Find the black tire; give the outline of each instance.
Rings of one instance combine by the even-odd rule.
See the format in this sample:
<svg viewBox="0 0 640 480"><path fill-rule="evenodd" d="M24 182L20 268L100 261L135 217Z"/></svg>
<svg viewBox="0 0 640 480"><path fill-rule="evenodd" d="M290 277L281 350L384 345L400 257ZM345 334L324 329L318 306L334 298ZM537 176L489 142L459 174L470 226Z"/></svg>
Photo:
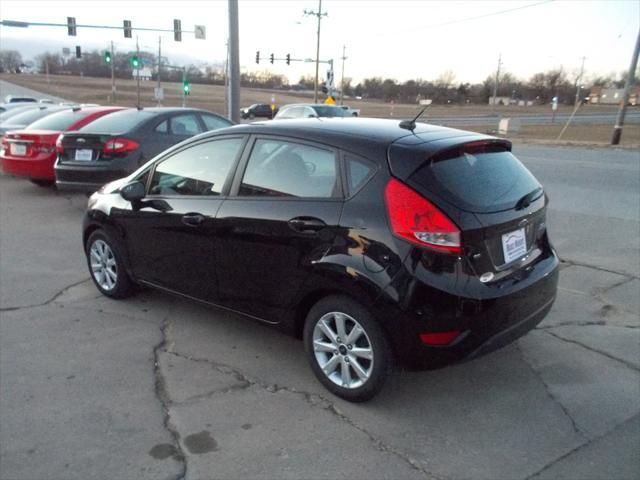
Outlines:
<svg viewBox="0 0 640 480"><path fill-rule="evenodd" d="M133 294L135 290L135 286L129 277L126 271L122 250L118 244L106 231L100 229L93 232L89 237L85 246L85 251L89 272L94 283L100 292L109 297L116 299L120 299L125 298ZM108 280L105 272L104 263L102 263L103 281L99 281L101 277L99 272L95 272L92 266L92 258L94 261L98 259L92 256L92 248L95 243L97 250L102 245L106 245L111 254L104 257L115 261L115 265L110 265L110 270L116 274L115 281L110 274ZM112 286L107 285L108 282L112 282Z"/></svg>
<svg viewBox="0 0 640 480"><path fill-rule="evenodd" d="M45 188L49 188L54 186L56 181L52 180L40 179L30 179L30 182L40 187Z"/></svg>
<svg viewBox="0 0 640 480"><path fill-rule="evenodd" d="M350 298L342 296L330 296L321 300L312 307L306 318L303 335L306 354L311 367L318 380L332 393L348 401L355 402L364 402L374 397L382 388L393 368L393 356L386 334L370 312L360 304ZM335 313L342 314L347 338L339 340L340 349L329 352L322 350L317 353L314 349L314 338L319 332L316 327L322 319L331 325L331 318ZM334 357L340 357L334 371L329 375L325 374L319 362L326 360L325 365L334 364ZM360 326L364 331L353 345L348 342L355 325ZM372 361L356 354L355 350L365 352L367 343L370 347ZM357 373L354 363L363 371L369 372L366 381ZM350 378L357 377L352 387L344 386L344 377ZM333 323L336 333L338 330L335 315ZM342 373L345 362L348 376ZM329 346L329 341L323 344ZM343 382L341 386L338 381Z"/></svg>

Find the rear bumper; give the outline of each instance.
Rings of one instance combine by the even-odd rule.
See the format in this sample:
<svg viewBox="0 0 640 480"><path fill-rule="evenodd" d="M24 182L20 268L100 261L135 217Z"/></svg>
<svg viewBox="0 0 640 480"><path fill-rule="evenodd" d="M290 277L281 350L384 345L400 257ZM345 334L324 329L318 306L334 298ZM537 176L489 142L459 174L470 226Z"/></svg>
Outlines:
<svg viewBox="0 0 640 480"><path fill-rule="evenodd" d="M97 190L105 184L128 175L127 170L104 167L99 167L92 165L88 166L66 165L58 163L54 166L56 185L60 190L87 192L93 192Z"/></svg>
<svg viewBox="0 0 640 480"><path fill-rule="evenodd" d="M55 179L53 165L56 158L51 158L42 160L26 159L16 159L1 157L0 162L5 173L17 176L36 179L51 180Z"/></svg>
<svg viewBox="0 0 640 480"><path fill-rule="evenodd" d="M440 291L435 295L427 295L429 286L416 287L411 310L395 311L395 322L385 322L397 357L406 367L422 369L435 368L478 357L498 349L514 341L528 332L541 322L550 310L556 297L559 261L553 252L519 279L508 279L502 287L498 284L491 292L495 294L481 299L453 295ZM461 332L449 345L427 345L420 340L420 333L455 332ZM437 298L436 305L431 301L425 302L425 298ZM384 315L391 315L391 311L387 310Z"/></svg>

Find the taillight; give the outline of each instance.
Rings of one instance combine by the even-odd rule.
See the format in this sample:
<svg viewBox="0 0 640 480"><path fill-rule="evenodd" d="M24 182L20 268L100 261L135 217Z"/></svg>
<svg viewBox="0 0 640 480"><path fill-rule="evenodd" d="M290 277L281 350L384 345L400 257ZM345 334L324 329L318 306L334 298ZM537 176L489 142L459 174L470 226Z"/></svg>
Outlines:
<svg viewBox="0 0 640 480"><path fill-rule="evenodd" d="M419 335L421 342L427 345L436 346L443 346L448 345L452 343L457 339L461 332L459 331L449 331L447 332L440 332L422 333Z"/></svg>
<svg viewBox="0 0 640 480"><path fill-rule="evenodd" d="M103 153L108 154L124 153L133 151L139 148L139 144L132 140L125 138L116 138L107 141L103 148Z"/></svg>
<svg viewBox="0 0 640 480"><path fill-rule="evenodd" d="M56 141L56 152L59 153L63 153L64 151L64 147L62 143L63 137L63 135L59 135Z"/></svg>
<svg viewBox="0 0 640 480"><path fill-rule="evenodd" d="M385 189L385 198L392 230L397 235L417 245L430 247L432 249L454 253L461 253L461 244L460 231L452 221L448 218L429 201L403 183L395 179L391 179Z"/></svg>

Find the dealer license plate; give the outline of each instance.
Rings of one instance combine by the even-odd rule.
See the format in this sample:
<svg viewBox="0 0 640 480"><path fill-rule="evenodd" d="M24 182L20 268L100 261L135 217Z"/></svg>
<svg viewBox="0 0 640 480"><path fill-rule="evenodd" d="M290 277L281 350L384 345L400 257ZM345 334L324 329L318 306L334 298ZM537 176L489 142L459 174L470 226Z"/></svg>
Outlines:
<svg viewBox="0 0 640 480"><path fill-rule="evenodd" d="M78 161L90 161L92 160L93 152L91 149L79 149L75 151L75 160Z"/></svg>
<svg viewBox="0 0 640 480"><path fill-rule="evenodd" d="M510 232L502 235L502 243L505 263L509 263L520 258L526 254L527 250L526 244L525 229L521 227L521 229Z"/></svg>
<svg viewBox="0 0 640 480"><path fill-rule="evenodd" d="M10 144L10 150L12 155L22 156L26 155L27 150L27 146L23 144L12 144L14 143Z"/></svg>

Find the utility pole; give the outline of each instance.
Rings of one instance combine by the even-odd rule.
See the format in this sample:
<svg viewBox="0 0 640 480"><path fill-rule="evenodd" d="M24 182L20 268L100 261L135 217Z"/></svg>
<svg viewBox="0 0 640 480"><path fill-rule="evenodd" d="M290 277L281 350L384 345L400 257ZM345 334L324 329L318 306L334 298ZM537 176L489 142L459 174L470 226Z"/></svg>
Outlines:
<svg viewBox="0 0 640 480"><path fill-rule="evenodd" d="M497 67L494 86L492 102L492 113L495 113L496 101L497 94L498 88L499 76L501 65L501 54L499 54L498 66Z"/></svg>
<svg viewBox="0 0 640 480"><path fill-rule="evenodd" d="M186 108L186 92L184 87L186 79L186 67L182 67L182 82L183 86L182 91L182 108Z"/></svg>
<svg viewBox="0 0 640 480"><path fill-rule="evenodd" d="M315 76L314 99L314 103L318 103L318 91L319 69L319 60L320 42L321 20L323 16L327 16L327 13L322 13L322 0L319 0L318 12L311 11L305 9L304 12L305 15L311 15L316 16L318 20L317 25L317 40L316 57Z"/></svg>
<svg viewBox="0 0 640 480"><path fill-rule="evenodd" d="M139 110L141 106L140 101L140 62L141 64L140 55L138 37L137 35L136 38L136 55L138 59L138 64L136 69L137 75L136 73L137 81L137 107Z"/></svg>
<svg viewBox="0 0 640 480"><path fill-rule="evenodd" d="M343 54L341 58L342 60L341 84L340 103L340 105L343 105L344 91L344 67L345 61L347 57L345 55L346 50L346 46L343 45Z"/></svg>
<svg viewBox="0 0 640 480"><path fill-rule="evenodd" d="M158 54L157 77L157 95L158 107L162 106L161 93L160 95L161 89L161 36L159 36L158 43Z"/></svg>
<svg viewBox="0 0 640 480"><path fill-rule="evenodd" d="M640 29L638 35L633 53L627 78L622 100L614 128L611 144L617 146L620 142L621 136L628 103L631 90L635 83L635 71L637 66L640 49Z"/></svg>
<svg viewBox="0 0 640 480"><path fill-rule="evenodd" d="M229 57L230 61L229 70L230 75L229 82L229 119L236 123L240 123L240 75L239 52L238 0L228 0L229 12Z"/></svg>
<svg viewBox="0 0 640 480"><path fill-rule="evenodd" d="M584 65L586 57L583 56L582 59L581 69L579 74L577 78L576 79L576 91L575 104L578 104L580 97L581 87L580 83L584 72Z"/></svg>
<svg viewBox="0 0 640 480"><path fill-rule="evenodd" d="M115 61L113 41L111 41L111 49L110 47L111 60L110 64L111 70L111 84L112 98L112 102L115 106L116 100L116 96L115 73L115 67L114 65Z"/></svg>

